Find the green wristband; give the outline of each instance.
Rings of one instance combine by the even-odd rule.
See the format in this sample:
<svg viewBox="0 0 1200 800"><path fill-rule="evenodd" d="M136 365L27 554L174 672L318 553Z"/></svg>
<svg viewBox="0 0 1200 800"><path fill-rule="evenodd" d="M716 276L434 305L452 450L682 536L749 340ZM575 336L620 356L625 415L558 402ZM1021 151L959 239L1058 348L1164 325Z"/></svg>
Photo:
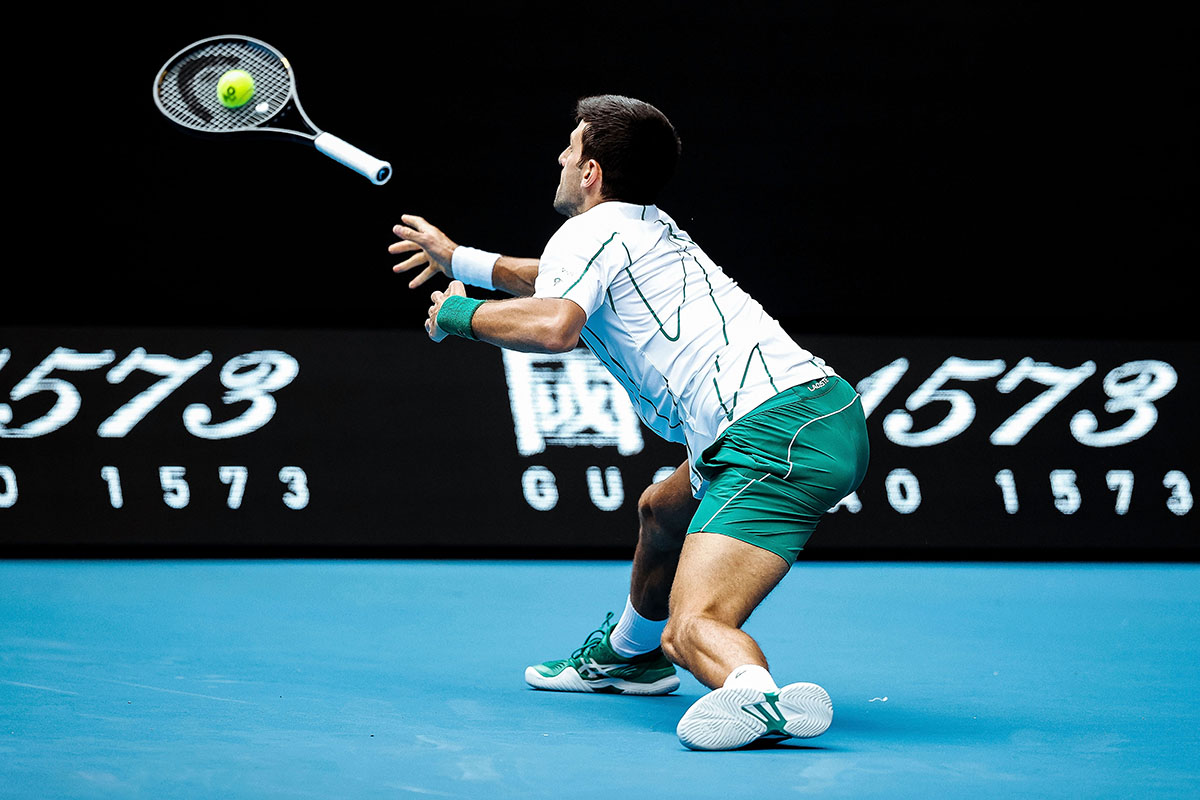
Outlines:
<svg viewBox="0 0 1200 800"><path fill-rule="evenodd" d="M444 299L436 318L437 326L446 333L455 335L472 340L477 340L471 327L471 319L478 308L484 301L465 297L460 295L452 295Z"/></svg>

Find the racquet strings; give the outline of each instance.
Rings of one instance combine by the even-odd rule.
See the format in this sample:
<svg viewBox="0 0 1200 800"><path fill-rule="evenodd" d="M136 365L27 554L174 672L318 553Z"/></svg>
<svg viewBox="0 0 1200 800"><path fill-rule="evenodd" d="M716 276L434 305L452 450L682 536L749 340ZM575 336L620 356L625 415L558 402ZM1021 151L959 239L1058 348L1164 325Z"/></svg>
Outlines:
<svg viewBox="0 0 1200 800"><path fill-rule="evenodd" d="M236 131L260 126L285 106L292 94L293 84L289 66L278 53L250 41L227 39L214 41L180 55L167 66L160 77L157 93L161 110L173 122L195 130L214 133ZM255 83L254 96L244 106L234 109L227 108L219 101L217 87L221 75L231 69L243 69L251 74Z"/></svg>

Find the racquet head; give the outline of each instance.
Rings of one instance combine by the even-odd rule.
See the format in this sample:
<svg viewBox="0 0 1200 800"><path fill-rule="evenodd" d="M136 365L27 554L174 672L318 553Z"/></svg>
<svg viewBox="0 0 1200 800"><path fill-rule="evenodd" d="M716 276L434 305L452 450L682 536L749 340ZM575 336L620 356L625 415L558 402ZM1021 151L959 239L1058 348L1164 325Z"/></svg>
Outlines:
<svg viewBox="0 0 1200 800"><path fill-rule="evenodd" d="M266 43L243 36L219 36L197 42L178 52L159 71L154 88L154 100L160 111L175 124L199 133L222 133L269 129L273 121L292 105L296 105L295 82L290 64L281 53ZM227 108L219 101L217 87L220 78L226 71L242 68L254 76L255 88L253 99L239 108ZM308 130L289 122L288 131L312 139L318 132L297 107Z"/></svg>

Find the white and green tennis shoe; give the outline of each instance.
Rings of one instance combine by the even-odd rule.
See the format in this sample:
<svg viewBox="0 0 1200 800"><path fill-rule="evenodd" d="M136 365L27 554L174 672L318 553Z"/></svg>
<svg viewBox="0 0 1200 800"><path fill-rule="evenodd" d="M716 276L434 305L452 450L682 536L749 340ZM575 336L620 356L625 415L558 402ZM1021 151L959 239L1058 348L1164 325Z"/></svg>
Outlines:
<svg viewBox="0 0 1200 800"><path fill-rule="evenodd" d="M662 695L674 691L680 684L674 665L667 659L660 648L645 654L629 658L617 654L610 645L610 636L613 624L611 611L600 627L589 635L582 646L567 659L551 661L526 667L525 680L532 687L543 690L577 692L592 692L637 695Z"/></svg>
<svg viewBox="0 0 1200 800"><path fill-rule="evenodd" d="M833 712L832 703L828 694L822 687L811 683L792 683L772 693L743 687L725 687L714 690L703 696L691 706L678 723L677 734L682 744L692 750L730 750L743 747L761 738L810 738L823 734L831 724Z"/></svg>

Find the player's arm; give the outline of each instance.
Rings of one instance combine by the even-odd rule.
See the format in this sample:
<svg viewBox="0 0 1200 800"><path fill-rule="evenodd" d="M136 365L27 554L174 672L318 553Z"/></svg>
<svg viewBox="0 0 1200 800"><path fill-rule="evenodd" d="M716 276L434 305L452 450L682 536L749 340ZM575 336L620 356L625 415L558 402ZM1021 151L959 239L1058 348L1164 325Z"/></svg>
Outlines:
<svg viewBox="0 0 1200 800"><path fill-rule="evenodd" d="M401 239L388 247L392 255L414 253L409 258L393 267L393 272L400 273L424 266L423 270L410 281L409 288L418 288L436 274L445 274L453 279L461 277L455 274L456 252L460 246L420 216L402 215L402 224L394 226L393 232ZM538 272L539 260L534 258L522 258L483 253L467 248L458 253L457 264L461 271L472 269L483 274L492 287L518 297L532 297Z"/></svg>
<svg viewBox="0 0 1200 800"><path fill-rule="evenodd" d="M576 347L587 317L583 309L573 301L563 298L518 298L482 302L467 298L464 284L454 279L445 292L434 291L431 295L431 305L425 327L431 338L436 342L451 334L479 340L504 348L523 352L558 353L570 351Z"/></svg>
<svg viewBox="0 0 1200 800"><path fill-rule="evenodd" d="M512 295L523 298L532 297L539 268L539 259L533 258L520 258L501 255L496 261L493 267L492 276L493 285L498 289Z"/></svg>

